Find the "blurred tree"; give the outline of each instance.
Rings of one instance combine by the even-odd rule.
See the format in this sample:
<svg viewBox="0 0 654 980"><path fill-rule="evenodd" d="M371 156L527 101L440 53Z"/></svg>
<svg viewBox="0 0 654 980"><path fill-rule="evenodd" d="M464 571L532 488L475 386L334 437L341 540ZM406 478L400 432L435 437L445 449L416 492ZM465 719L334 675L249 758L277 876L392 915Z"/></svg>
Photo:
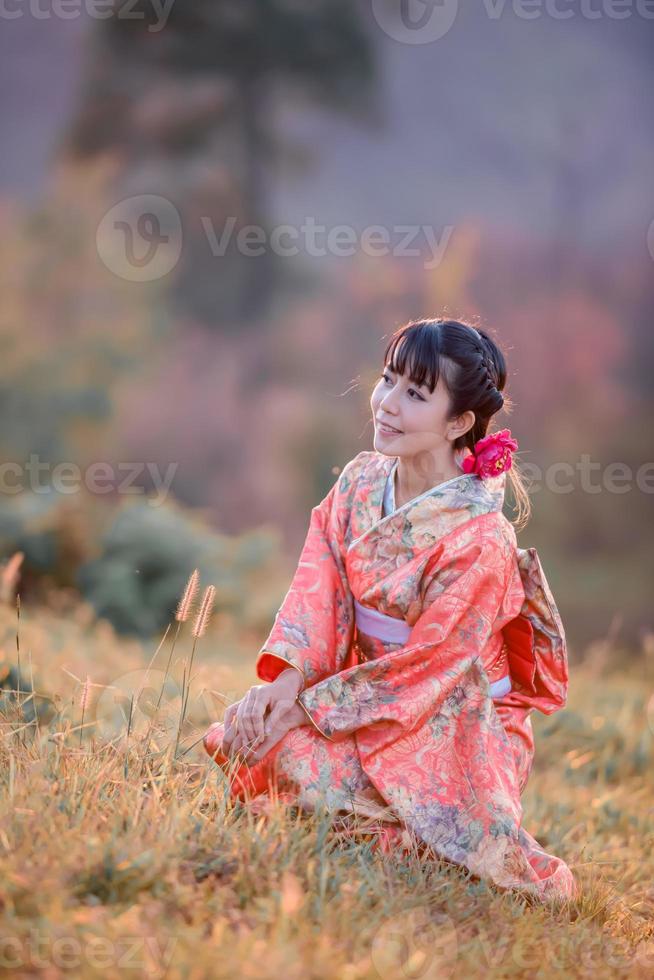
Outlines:
<svg viewBox="0 0 654 980"><path fill-rule="evenodd" d="M33 453L45 464L76 463L82 467L108 451L117 389L131 376L142 374L144 358L152 359L156 344L167 333L167 320L161 313L159 282L135 284L110 274L97 255L96 238L99 217L108 207L103 191L113 176L105 161L97 161L91 166L61 166L53 175L49 195L35 208L12 207L0 211L0 404L3 419L0 453L3 462L25 466ZM48 481L23 471L13 482L37 485ZM2 486L6 497L11 495L6 479Z"/></svg>
<svg viewBox="0 0 654 980"><path fill-rule="evenodd" d="M199 216L220 218L212 223L219 238L223 222L232 215L233 241L240 227L255 225L265 243L270 223L268 189L273 168L281 163L306 169L318 154L306 145L293 144L276 126L275 111L285 102L306 102L350 114L361 122L374 120L372 50L363 26L362 6L349 0L239 0L198 0L174 3L162 27L153 4L139 0L121 17L120 0L115 2L116 15L100 22L92 39L84 89L63 150L78 157L118 150L127 172L144 165L151 188L155 170L174 162L175 173L166 178L168 194L175 182L180 191L179 209L186 220L184 254L175 276L174 297L181 312L213 325L252 319L264 311L281 279L281 258L271 252L267 243L259 256L238 254L236 247L220 258L222 275L216 276L216 260ZM186 187L178 187L183 168L187 170Z"/></svg>

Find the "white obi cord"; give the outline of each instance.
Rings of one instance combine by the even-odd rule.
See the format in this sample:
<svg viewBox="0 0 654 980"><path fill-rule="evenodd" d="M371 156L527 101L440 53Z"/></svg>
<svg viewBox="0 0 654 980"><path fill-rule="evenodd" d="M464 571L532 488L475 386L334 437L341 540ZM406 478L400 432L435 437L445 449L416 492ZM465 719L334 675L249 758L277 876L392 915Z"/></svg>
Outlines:
<svg viewBox="0 0 654 980"><path fill-rule="evenodd" d="M410 636L411 628L405 620L389 616L378 611L364 606L355 599L354 604L356 626L359 631L367 635L386 642L404 644ZM508 674L490 684L490 692L492 697L497 698L502 697L511 691L511 678Z"/></svg>
<svg viewBox="0 0 654 980"><path fill-rule="evenodd" d="M389 642L404 644L411 633L411 629L405 620L392 617L365 606L354 600L356 626L361 631L370 636Z"/></svg>

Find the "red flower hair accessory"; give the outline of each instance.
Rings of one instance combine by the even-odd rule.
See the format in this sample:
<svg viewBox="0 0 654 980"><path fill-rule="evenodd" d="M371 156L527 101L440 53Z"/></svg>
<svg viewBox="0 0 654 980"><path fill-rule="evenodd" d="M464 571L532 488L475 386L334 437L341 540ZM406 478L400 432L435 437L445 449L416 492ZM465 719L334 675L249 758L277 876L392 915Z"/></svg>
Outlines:
<svg viewBox="0 0 654 980"><path fill-rule="evenodd" d="M512 464L512 452L518 449L518 442L513 438L509 429L505 429L490 434L476 442L473 452L465 457L461 464L463 472L476 474L482 478L494 477L511 468Z"/></svg>

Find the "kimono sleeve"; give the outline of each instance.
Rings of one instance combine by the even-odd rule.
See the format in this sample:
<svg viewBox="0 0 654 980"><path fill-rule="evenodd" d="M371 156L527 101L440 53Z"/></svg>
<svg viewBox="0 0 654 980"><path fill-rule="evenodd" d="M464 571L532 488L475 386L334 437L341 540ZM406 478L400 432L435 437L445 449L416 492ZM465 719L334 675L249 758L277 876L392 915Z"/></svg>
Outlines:
<svg viewBox="0 0 654 980"><path fill-rule="evenodd" d="M566 705L568 690L568 666L566 633L559 612L536 549L532 547L527 549L517 549L517 564L525 595L525 600L518 616L506 625L503 631L514 688L506 698L508 704L535 708L545 714L550 714Z"/></svg>
<svg viewBox="0 0 654 980"><path fill-rule="evenodd" d="M356 665L318 683L299 695L299 701L313 723L326 737L336 741L368 726L376 726L380 731L379 746L415 729L440 710L446 699L454 697L476 698L481 702L490 698L490 686L480 656L487 641L502 620L503 605L512 568L510 545L498 527L496 515L480 515L456 530L445 545L439 567L431 574L424 590L423 609L403 647L375 660Z"/></svg>
<svg viewBox="0 0 654 980"><path fill-rule="evenodd" d="M337 481L323 500L312 510L309 527L294 577L275 619L272 629L257 658L256 671L258 678L273 682L283 670L293 666L302 673L305 688L341 670L346 663L352 643L354 627L354 606L343 559L343 534L358 466L366 453L361 453L345 466Z"/></svg>

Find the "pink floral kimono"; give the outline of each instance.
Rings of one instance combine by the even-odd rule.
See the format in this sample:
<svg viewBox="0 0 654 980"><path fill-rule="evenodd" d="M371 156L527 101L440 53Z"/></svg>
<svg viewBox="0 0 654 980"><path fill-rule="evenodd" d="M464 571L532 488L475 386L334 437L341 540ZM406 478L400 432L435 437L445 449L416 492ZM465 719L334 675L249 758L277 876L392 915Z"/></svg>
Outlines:
<svg viewBox="0 0 654 980"><path fill-rule="evenodd" d="M381 504L395 458L364 450L346 465L328 495L314 509L297 570L256 662L257 677L270 682L291 665L302 673L306 687L298 697L312 724L292 729L255 765L240 764L230 789L235 797L246 799L269 790L310 810L321 804L335 811L381 816L396 832L408 828L438 855L503 888L518 889L543 900L575 896L575 879L564 861L546 852L522 826L520 795L530 772L534 749L530 711L552 713L565 705L568 679L565 631L535 549L518 549L514 529L502 512L506 473L489 478L464 473L429 490L384 517Z"/></svg>

